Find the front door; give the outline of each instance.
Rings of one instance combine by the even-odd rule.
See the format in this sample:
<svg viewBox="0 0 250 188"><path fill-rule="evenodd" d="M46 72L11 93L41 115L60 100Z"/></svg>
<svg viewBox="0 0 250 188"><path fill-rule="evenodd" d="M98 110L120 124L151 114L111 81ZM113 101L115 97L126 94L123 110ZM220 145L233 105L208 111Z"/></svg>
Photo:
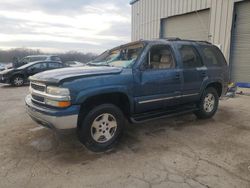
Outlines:
<svg viewBox="0 0 250 188"><path fill-rule="evenodd" d="M136 75L134 88L135 94L136 112L138 113L145 112L151 110L156 110L170 106L177 105L178 103L176 99L181 95L182 72L178 67L176 63L175 59L170 46L166 45L155 45L151 47L146 56L145 59L140 68L141 69Z"/></svg>
<svg viewBox="0 0 250 188"><path fill-rule="evenodd" d="M47 68L47 63L37 63L33 65L31 65L31 66L27 68L27 76L31 76L38 73L46 70Z"/></svg>

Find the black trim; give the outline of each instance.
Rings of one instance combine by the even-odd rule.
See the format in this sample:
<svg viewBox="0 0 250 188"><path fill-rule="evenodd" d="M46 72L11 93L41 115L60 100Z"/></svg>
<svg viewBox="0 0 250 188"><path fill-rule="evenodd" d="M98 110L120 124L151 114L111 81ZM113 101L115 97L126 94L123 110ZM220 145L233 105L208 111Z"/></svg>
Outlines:
<svg viewBox="0 0 250 188"><path fill-rule="evenodd" d="M130 118L131 122L134 123L141 123L153 120L159 119L172 117L181 115L191 113L198 110L199 109L195 106L197 105L185 105L187 106L182 106L178 108L171 110L164 110L149 112L147 113L137 114L131 117Z"/></svg>

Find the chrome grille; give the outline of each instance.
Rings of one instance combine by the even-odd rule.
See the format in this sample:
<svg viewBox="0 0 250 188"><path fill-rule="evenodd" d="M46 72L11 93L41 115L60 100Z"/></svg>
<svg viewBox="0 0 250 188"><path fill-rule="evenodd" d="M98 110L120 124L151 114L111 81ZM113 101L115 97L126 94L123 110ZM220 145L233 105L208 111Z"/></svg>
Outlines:
<svg viewBox="0 0 250 188"><path fill-rule="evenodd" d="M33 97L31 99L37 102L44 103L44 97L37 96L32 94L31 96Z"/></svg>
<svg viewBox="0 0 250 188"><path fill-rule="evenodd" d="M33 93L33 90L35 93L35 91L43 93L47 92L46 91L46 85L40 84L41 83L32 82L30 83L31 95L31 100L34 102L39 103L43 103L44 105L45 100L43 96L39 96L39 95Z"/></svg>
<svg viewBox="0 0 250 188"><path fill-rule="evenodd" d="M45 92L46 88L46 86L41 84L35 83L31 83L30 85L32 89L42 92Z"/></svg>

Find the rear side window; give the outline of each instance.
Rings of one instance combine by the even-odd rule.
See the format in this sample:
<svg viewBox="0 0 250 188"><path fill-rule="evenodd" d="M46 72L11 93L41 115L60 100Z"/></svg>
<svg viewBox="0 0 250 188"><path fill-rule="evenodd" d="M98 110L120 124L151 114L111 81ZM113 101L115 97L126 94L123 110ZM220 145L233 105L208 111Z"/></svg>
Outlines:
<svg viewBox="0 0 250 188"><path fill-rule="evenodd" d="M52 56L51 59L53 61L61 61L61 59L57 56Z"/></svg>
<svg viewBox="0 0 250 188"><path fill-rule="evenodd" d="M183 68L194 68L203 66L197 51L196 50L193 46L187 45L183 45L179 48L181 56L183 65Z"/></svg>
<svg viewBox="0 0 250 188"><path fill-rule="evenodd" d="M49 64L48 62L48 67L51 68L61 68L62 66L62 64L54 62L50 62Z"/></svg>
<svg viewBox="0 0 250 188"><path fill-rule="evenodd" d="M204 57L205 62L207 65L208 66L223 66L224 63L225 65L225 60L223 56L220 51L215 48L216 47L210 46L203 46L202 50Z"/></svg>

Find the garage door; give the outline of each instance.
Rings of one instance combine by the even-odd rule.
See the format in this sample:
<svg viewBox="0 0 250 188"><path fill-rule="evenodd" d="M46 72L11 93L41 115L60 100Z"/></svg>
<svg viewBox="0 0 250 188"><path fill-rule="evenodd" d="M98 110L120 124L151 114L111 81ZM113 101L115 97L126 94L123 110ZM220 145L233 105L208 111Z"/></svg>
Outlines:
<svg viewBox="0 0 250 188"><path fill-rule="evenodd" d="M162 20L162 35L164 38L171 37L178 37L183 39L204 40L208 40L209 32L209 23L210 19L209 9L196 12L181 15L177 16L170 17Z"/></svg>
<svg viewBox="0 0 250 188"><path fill-rule="evenodd" d="M232 44L232 48L231 52L232 56L231 61L231 77L233 81L238 82L245 82L250 83L250 4L249 0L244 2L236 3L235 8L235 14L236 12L235 22L233 27Z"/></svg>

